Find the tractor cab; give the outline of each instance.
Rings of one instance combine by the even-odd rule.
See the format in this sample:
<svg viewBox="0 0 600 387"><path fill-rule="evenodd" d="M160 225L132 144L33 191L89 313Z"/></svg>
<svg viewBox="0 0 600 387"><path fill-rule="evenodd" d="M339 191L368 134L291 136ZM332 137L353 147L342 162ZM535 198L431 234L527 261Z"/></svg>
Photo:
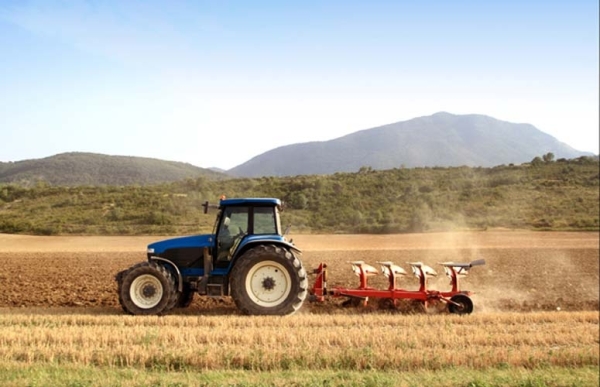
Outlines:
<svg viewBox="0 0 600 387"><path fill-rule="evenodd" d="M224 268L229 267L239 250L248 243L264 240L284 241L280 220L280 214L281 202L277 199L251 198L253 199L224 199L220 201L218 213L213 232L216 241L212 253L215 268Z"/></svg>

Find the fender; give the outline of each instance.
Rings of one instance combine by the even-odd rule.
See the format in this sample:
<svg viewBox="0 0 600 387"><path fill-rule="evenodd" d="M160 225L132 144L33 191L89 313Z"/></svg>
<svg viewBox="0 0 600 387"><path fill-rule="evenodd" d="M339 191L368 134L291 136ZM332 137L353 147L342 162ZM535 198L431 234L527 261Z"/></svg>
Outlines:
<svg viewBox="0 0 600 387"><path fill-rule="evenodd" d="M278 245L283 245L296 252L300 254L302 253L302 251L294 245L284 240L262 239L253 239L248 241L248 243L244 243L242 247L244 247L247 245L258 243L272 243Z"/></svg>
<svg viewBox="0 0 600 387"><path fill-rule="evenodd" d="M301 253L301 250L291 243L288 242L283 236L274 234L264 235L250 235L244 238L241 242L234 256L237 256L238 251L245 249L247 245L258 243L265 244L273 243L272 244L282 245L298 253Z"/></svg>
<svg viewBox="0 0 600 387"><path fill-rule="evenodd" d="M266 237L268 238L257 236L252 236L243 241L238 248L232 258L232 265L230 265L230 269L233 266L241 254L250 248L256 245L265 244L272 244L283 247L289 249L297 258L297 254L301 254L301 250L296 247L292 244L288 242L282 237L276 238L272 236Z"/></svg>

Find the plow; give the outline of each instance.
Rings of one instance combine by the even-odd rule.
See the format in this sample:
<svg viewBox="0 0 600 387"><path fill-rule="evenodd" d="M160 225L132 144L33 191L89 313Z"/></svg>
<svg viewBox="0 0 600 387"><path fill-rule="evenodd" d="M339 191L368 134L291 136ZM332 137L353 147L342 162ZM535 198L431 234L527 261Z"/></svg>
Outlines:
<svg viewBox="0 0 600 387"><path fill-rule="evenodd" d="M280 218L283 203L277 198L251 198L227 199L222 197L218 205L203 204L206 214L211 207L218 210L212 234L186 236L155 242L147 246L147 260L120 272L115 277L118 287L119 303L125 312L134 315L163 315L176 308L188 307L196 295L203 297L231 297L241 312L250 315L287 315L295 313L305 301L322 302L329 298L346 297L345 305L367 305L372 298L391 306L396 306L400 300L408 300L420 304L426 310L432 304L445 304L449 313L468 314L473 311L472 292L460 289L460 279L465 277L472 267L485 264L483 258L467 263L444 262L440 263L450 281L450 291L440 291L429 287L428 280L439 275L434 269L421 262L409 262L412 273L419 280L419 289L410 290L400 287L400 281L409 274L401 267L389 261L378 262L382 274L388 278L388 289L378 289L368 285L369 278L380 273L376 268L362 261L350 261L352 269L360 280L357 288L327 287L327 264L321 263L313 273L315 277L313 286L309 288L308 275L300 258L301 250L285 237L288 229L282 230Z"/></svg>
<svg viewBox="0 0 600 387"><path fill-rule="evenodd" d="M414 275L419 281L419 288L415 290L409 290L399 287L398 282L407 275L407 271L390 261L384 261L378 262L381 268L381 273L387 277L389 284L388 289L379 289L368 286L368 278L379 273L377 269L363 261L351 261L352 269L359 278L359 286L355 288L334 287L331 289L327 289L327 264L321 263L318 268L313 271L316 277L309 300L313 302L324 302L328 296L348 298L344 305L360 305L367 306L370 298L379 299L379 302L391 307L396 307L399 300L410 300L420 303L426 311L430 304L446 303L448 312L458 314L470 314L473 310L473 303L471 297L473 292L460 289L460 278L464 278L472 267L486 264L484 259L480 259L467 263L443 262L439 263L444 269L446 275L450 280L450 291L440 291L428 288L428 279L439 275L436 270L421 262L408 262Z"/></svg>

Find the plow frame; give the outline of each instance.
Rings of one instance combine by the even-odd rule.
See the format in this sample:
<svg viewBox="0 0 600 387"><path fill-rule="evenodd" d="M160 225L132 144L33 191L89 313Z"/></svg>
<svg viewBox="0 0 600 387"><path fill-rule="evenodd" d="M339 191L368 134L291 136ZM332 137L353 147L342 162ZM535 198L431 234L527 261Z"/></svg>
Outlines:
<svg viewBox="0 0 600 387"><path fill-rule="evenodd" d="M422 302L426 309L430 302L436 302L440 301L446 303L450 312L461 314L471 313L473 308L470 296L475 293L460 289L460 278L465 276L471 267L485 264L483 258L469 263L444 262L439 264L443 266L447 275L450 279L451 291L441 291L427 288L428 277L438 275L434 270L420 262L408 262L419 281L419 290L409 290L396 287L397 278L406 274L404 270L388 262L379 262L382 266L382 270L389 280L389 289L379 289L368 286L368 276L375 274L373 267L361 261L350 262L355 272L359 277L360 284L358 288L333 287L330 291L327 286L327 264L321 263L314 271L316 278L311 292L310 301L323 302L327 296L336 297L347 297L354 299L362 300L363 306L367 305L369 298L387 299L392 301L395 307L399 299L407 299ZM400 269L403 273L395 271L393 267Z"/></svg>

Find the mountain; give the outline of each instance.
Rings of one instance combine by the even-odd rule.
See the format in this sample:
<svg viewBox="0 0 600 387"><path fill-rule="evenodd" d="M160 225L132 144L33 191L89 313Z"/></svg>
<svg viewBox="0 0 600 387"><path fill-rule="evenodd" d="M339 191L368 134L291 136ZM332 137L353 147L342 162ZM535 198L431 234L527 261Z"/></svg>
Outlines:
<svg viewBox="0 0 600 387"><path fill-rule="evenodd" d="M337 172L355 172L364 166L380 170L401 167L421 167L476 166L489 167L504 164L529 162L535 157L551 152L558 158L572 158L592 154L576 150L531 125L506 122L484 115L456 115L444 112L360 131L329 141L294 144L273 149L227 171L230 175L245 177L306 175L311 174L331 174Z"/></svg>
<svg viewBox="0 0 600 387"><path fill-rule="evenodd" d="M76 185L130 185L134 184L145 185L176 181L190 178L205 177L211 179L227 178L224 174L201 168L185 163L148 158L124 156L114 156L99 154L74 152L60 154L40 159L33 159L6 163L0 162L0 183L7 183L11 182L30 185L38 181L44 181L53 185L71 186Z"/></svg>

